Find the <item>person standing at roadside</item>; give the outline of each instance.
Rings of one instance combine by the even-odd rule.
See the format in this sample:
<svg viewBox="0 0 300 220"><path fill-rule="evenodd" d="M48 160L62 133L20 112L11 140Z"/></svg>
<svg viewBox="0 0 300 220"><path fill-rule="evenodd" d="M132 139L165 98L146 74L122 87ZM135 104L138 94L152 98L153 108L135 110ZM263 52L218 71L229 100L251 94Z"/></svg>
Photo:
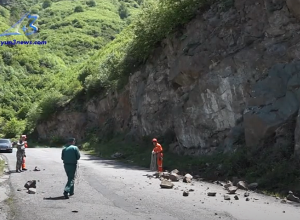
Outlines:
<svg viewBox="0 0 300 220"><path fill-rule="evenodd" d="M21 139L24 143L24 147L27 148L28 148L27 140L26 142L27 136L25 135L21 135L20 139L21 137ZM26 160L25 159L26 155L25 155L22 160L22 170L24 171L28 170L26 168L25 162Z"/></svg>
<svg viewBox="0 0 300 220"><path fill-rule="evenodd" d="M17 143L17 150L16 155L17 159L16 166L16 172L20 173L21 171L22 173L22 162L24 157L26 157L25 150L25 144L22 140L21 138Z"/></svg>
<svg viewBox="0 0 300 220"><path fill-rule="evenodd" d="M70 138L69 137L68 142L66 146L65 145L62 151L61 157L62 161L63 159L64 167L68 180L65 186L64 192L63 194L66 199L68 199L70 194L70 196L74 195L74 183L75 175L77 168L77 163L80 158L80 153L78 147L74 145L75 143L75 138Z"/></svg>

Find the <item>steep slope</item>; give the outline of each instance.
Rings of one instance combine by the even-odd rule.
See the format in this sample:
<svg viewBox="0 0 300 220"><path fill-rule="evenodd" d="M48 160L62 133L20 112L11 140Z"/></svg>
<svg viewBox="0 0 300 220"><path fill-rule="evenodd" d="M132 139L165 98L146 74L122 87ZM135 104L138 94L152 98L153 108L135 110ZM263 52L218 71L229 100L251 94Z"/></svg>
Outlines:
<svg viewBox="0 0 300 220"><path fill-rule="evenodd" d="M16 0L12 1L3 1L0 7L0 30L1 34L20 19L26 11L40 16L34 23L40 30L37 34L26 36L23 32L23 25L28 27L31 20L26 19L16 28L23 36L1 36L0 59L0 121L1 125L0 133L8 137L14 137L22 132L31 132L38 120L45 118L66 101L81 91L82 87L77 79L78 73L77 66L87 60L115 37L130 21L141 8L143 1L96 0L84 1L31 1ZM47 42L42 45L7 45L3 42L15 40L19 41L26 40Z"/></svg>
<svg viewBox="0 0 300 220"><path fill-rule="evenodd" d="M165 142L164 147L169 152L175 152L181 155L201 155L221 152L221 159L212 161L208 166L203 160L198 160L197 170L204 167L215 175L225 174L246 176L250 179L270 188L283 187L282 180L287 184L296 183L299 176L299 165L297 161L299 149L299 90L300 80L299 46L300 34L298 0L291 0L235 0L213 4L206 12L199 11L196 17L184 26L177 26L177 32L168 31L169 37L162 41L151 54L142 66L138 66L144 59L139 59L135 67L120 70L125 60L130 61L127 56L122 55L124 46L119 50L114 50L116 55L109 59L99 54L99 60L91 61L92 65L85 66L82 71L83 85L87 92L91 87L98 96L84 102L81 111L75 110L76 103L71 101L66 108L38 125L37 133L40 138L48 139L72 135L83 141L90 133L94 133L94 143L99 148L108 139L112 140L120 132L133 136L135 140L156 135L160 140L169 139L169 145ZM118 84L120 77L126 85L122 90L113 90L104 95L105 88L118 88L108 84L112 81ZM242 151L229 160L224 157L223 152L231 152L237 148ZM130 154L138 154L147 147L131 150ZM147 34L152 30L144 26L140 31ZM126 143L118 145L121 151L126 148ZM116 39L111 45L123 45ZM156 23L155 27L161 27Z"/></svg>

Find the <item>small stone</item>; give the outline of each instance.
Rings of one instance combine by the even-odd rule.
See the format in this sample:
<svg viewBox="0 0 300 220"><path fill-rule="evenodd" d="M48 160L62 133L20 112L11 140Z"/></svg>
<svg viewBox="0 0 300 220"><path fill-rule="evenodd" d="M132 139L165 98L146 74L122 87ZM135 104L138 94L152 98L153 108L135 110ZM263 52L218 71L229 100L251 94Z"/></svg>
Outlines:
<svg viewBox="0 0 300 220"><path fill-rule="evenodd" d="M160 186L162 188L170 189L173 188L174 184L171 182L167 180L162 180Z"/></svg>
<svg viewBox="0 0 300 220"><path fill-rule="evenodd" d="M230 196L226 195L224 195L224 200L230 200Z"/></svg>
<svg viewBox="0 0 300 220"><path fill-rule="evenodd" d="M207 195L210 196L216 196L216 192L208 192Z"/></svg>
<svg viewBox="0 0 300 220"><path fill-rule="evenodd" d="M234 197L235 200L239 200L239 198L236 194Z"/></svg>
<svg viewBox="0 0 300 220"><path fill-rule="evenodd" d="M244 195L244 197L249 197L250 195L250 193L249 192L245 192Z"/></svg>
<svg viewBox="0 0 300 220"><path fill-rule="evenodd" d="M36 189L34 188L29 188L28 190L28 194L35 194L36 193Z"/></svg>
<svg viewBox="0 0 300 220"><path fill-rule="evenodd" d="M246 201L249 201L251 199L247 198L246 197Z"/></svg>
<svg viewBox="0 0 300 220"><path fill-rule="evenodd" d="M184 191L183 194L183 196L188 196L189 194L189 192L188 191Z"/></svg>

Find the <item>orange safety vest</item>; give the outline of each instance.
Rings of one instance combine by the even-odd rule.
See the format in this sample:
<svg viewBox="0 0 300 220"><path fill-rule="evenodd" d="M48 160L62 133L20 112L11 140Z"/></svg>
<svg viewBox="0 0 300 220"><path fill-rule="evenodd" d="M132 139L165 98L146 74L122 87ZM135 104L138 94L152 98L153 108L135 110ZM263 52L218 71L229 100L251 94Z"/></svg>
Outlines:
<svg viewBox="0 0 300 220"><path fill-rule="evenodd" d="M153 150L153 151L159 155L161 157L163 157L163 152L162 154L163 150L162 146L158 143L157 143Z"/></svg>

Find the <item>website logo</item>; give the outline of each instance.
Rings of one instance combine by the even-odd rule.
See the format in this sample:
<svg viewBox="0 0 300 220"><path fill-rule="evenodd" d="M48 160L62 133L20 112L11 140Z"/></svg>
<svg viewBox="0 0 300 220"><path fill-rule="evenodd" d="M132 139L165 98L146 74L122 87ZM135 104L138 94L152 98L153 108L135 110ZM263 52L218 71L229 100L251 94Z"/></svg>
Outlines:
<svg viewBox="0 0 300 220"><path fill-rule="evenodd" d="M25 35L31 35L38 32L38 28L34 25L34 23L38 18L39 16L36 14L31 15L30 13L26 13L22 18L8 29L1 34L0 33L0 37L3 36L19 35L23 35L20 33L19 34L18 25L20 24L27 18L32 19L33 17L33 19L29 25L29 27L33 29L33 31L29 32L25 32L28 30L30 30L24 25L22 29L24 31ZM17 26L17 31L15 32L9 32L13 29L16 29Z"/></svg>

